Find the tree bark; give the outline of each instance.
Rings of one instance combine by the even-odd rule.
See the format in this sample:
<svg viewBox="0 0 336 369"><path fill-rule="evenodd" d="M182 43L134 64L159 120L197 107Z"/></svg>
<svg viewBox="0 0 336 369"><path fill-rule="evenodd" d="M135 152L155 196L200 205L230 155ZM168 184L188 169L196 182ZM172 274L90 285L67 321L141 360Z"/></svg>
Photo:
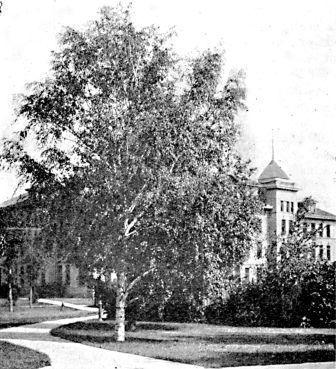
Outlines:
<svg viewBox="0 0 336 369"><path fill-rule="evenodd" d="M98 302L98 320L101 321L103 320L103 315L102 300L100 295Z"/></svg>
<svg viewBox="0 0 336 369"><path fill-rule="evenodd" d="M29 299L29 304L30 308L32 308L33 300L33 288L32 284L30 284Z"/></svg>
<svg viewBox="0 0 336 369"><path fill-rule="evenodd" d="M13 305L14 307L13 301L13 297L12 280L12 271L10 267L9 272L9 284L8 282L9 290L8 296L9 302L9 311L12 312L14 311Z"/></svg>
<svg viewBox="0 0 336 369"><path fill-rule="evenodd" d="M116 342L125 342L125 318L126 296L126 277L124 272L122 272L117 274L117 284L116 307L116 311L115 332Z"/></svg>

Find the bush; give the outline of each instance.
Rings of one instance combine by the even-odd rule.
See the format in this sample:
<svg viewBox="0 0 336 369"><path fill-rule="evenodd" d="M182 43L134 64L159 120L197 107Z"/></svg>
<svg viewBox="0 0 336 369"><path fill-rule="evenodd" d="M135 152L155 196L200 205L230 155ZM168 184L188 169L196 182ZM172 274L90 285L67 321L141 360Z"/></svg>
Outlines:
<svg viewBox="0 0 336 369"><path fill-rule="evenodd" d="M205 315L208 322L213 323L246 326L297 327L301 326L330 327L335 319L336 306L335 301L335 265L317 263L301 276L300 283L285 279L280 275L278 270L266 272L262 279L258 283L241 285L232 290L227 300L218 300L206 308Z"/></svg>
<svg viewBox="0 0 336 369"><path fill-rule="evenodd" d="M7 284L2 284L0 287L0 297L6 299L10 298L9 297L9 288ZM20 294L20 290L19 286L15 285L13 285L12 288L12 295L14 304L14 306Z"/></svg>
<svg viewBox="0 0 336 369"><path fill-rule="evenodd" d="M51 283L47 284L39 285L35 287L35 297L41 298L64 297L66 292L66 286L60 283L56 282L57 283Z"/></svg>
<svg viewBox="0 0 336 369"><path fill-rule="evenodd" d="M190 299L185 295L178 293L173 293L169 300L165 303L163 311L163 320L169 322L190 322L199 321L203 318L200 310L200 306L194 300Z"/></svg>
<svg viewBox="0 0 336 369"><path fill-rule="evenodd" d="M311 270L307 275L302 289L300 303L301 303L300 310L309 320L311 325L315 327L327 327L332 325L336 318L335 285L335 263L332 265L324 263L319 265L318 270Z"/></svg>
<svg viewBox="0 0 336 369"><path fill-rule="evenodd" d="M8 297L8 285L6 284L1 284L0 287L0 298L2 298L7 299Z"/></svg>

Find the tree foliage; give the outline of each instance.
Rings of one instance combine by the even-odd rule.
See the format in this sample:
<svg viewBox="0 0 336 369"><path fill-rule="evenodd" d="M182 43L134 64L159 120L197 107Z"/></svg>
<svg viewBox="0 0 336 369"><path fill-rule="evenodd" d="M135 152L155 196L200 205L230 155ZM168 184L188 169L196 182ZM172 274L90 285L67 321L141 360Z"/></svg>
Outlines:
<svg viewBox="0 0 336 369"><path fill-rule="evenodd" d="M39 213L35 208L30 198L26 196L19 196L13 204L0 209L0 267L4 269L8 284L14 285L17 290L20 286L20 292L24 293L23 284L30 287L30 303L33 303L33 289L40 274L40 270L45 263L46 258L45 251L40 233L38 221L35 216Z"/></svg>
<svg viewBox="0 0 336 369"><path fill-rule="evenodd" d="M316 233L318 229L309 232L305 227L305 216L315 202L312 198L305 198L298 211L295 221L288 237L279 239L280 247L276 258L269 258L269 262L263 273L255 283L239 285L231 294L228 300L224 302L220 301L208 308L207 313L208 319L226 324L262 326L295 327L303 326L324 327L331 326L336 317L335 288L335 263L331 263L327 260L321 260L316 254Z"/></svg>
<svg viewBox="0 0 336 369"><path fill-rule="evenodd" d="M192 60L180 60L169 45L171 35L162 34L154 27L136 29L131 20L129 10L105 8L100 11L100 18L81 31L68 28L60 37L59 50L54 52L50 78L42 82L32 84L30 92L22 97L19 109L22 125L17 137L6 142L2 157L4 162L16 167L24 181L32 184L31 196L35 196L44 212L43 236L47 239L46 246L56 243L58 252L88 271L109 276L113 271L117 277L117 313L123 310L128 293L148 273L180 274L180 281L196 280L198 288L202 293L215 294L220 291L223 273L241 260L250 246L253 235L258 229L257 213L259 204L249 185L250 170L247 163L243 162L235 150L235 144L239 134L239 126L235 118L244 105L245 92L241 73L233 74L226 80L222 80L223 53L207 51ZM37 149L34 153L26 149L26 141L33 140Z"/></svg>

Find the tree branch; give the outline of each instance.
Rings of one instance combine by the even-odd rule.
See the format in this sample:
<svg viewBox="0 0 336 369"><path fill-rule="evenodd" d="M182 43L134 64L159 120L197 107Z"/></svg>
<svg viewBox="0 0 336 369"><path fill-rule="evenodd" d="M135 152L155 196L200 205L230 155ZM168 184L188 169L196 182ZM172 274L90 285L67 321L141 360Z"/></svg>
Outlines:
<svg viewBox="0 0 336 369"><path fill-rule="evenodd" d="M134 279L127 287L126 291L127 295L131 289L143 278L154 271L155 269L156 268L152 268L146 271L142 274Z"/></svg>
<svg viewBox="0 0 336 369"><path fill-rule="evenodd" d="M130 305L135 302L139 300L140 299L139 295L138 297L136 297L132 299L129 301L128 300L128 305Z"/></svg>
<svg viewBox="0 0 336 369"><path fill-rule="evenodd" d="M134 226L138 220L138 219L142 217L144 213L144 211L143 211L130 222L132 223L128 223L128 219L126 219L124 224L125 232L125 236L128 237L134 232L131 232L132 227L134 227Z"/></svg>

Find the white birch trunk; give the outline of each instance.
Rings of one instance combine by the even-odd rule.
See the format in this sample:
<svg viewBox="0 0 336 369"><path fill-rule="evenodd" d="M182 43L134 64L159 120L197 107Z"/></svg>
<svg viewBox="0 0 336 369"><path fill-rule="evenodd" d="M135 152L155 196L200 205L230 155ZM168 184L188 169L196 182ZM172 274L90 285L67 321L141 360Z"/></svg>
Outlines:
<svg viewBox="0 0 336 369"><path fill-rule="evenodd" d="M117 285L116 308L115 332L116 342L125 342L125 318L126 296L125 292L126 288L126 277L124 272L122 272L117 274Z"/></svg>
<svg viewBox="0 0 336 369"><path fill-rule="evenodd" d="M102 321L103 319L103 315L102 300L100 296L98 303L98 317L99 321Z"/></svg>
<svg viewBox="0 0 336 369"><path fill-rule="evenodd" d="M9 292L8 296L9 302L9 311L12 312L14 311L13 305L14 306L13 300L13 296L12 281L12 271L10 267L9 272Z"/></svg>
<svg viewBox="0 0 336 369"><path fill-rule="evenodd" d="M33 300L33 287L31 283L30 287L29 298L29 304L30 308L32 308Z"/></svg>

